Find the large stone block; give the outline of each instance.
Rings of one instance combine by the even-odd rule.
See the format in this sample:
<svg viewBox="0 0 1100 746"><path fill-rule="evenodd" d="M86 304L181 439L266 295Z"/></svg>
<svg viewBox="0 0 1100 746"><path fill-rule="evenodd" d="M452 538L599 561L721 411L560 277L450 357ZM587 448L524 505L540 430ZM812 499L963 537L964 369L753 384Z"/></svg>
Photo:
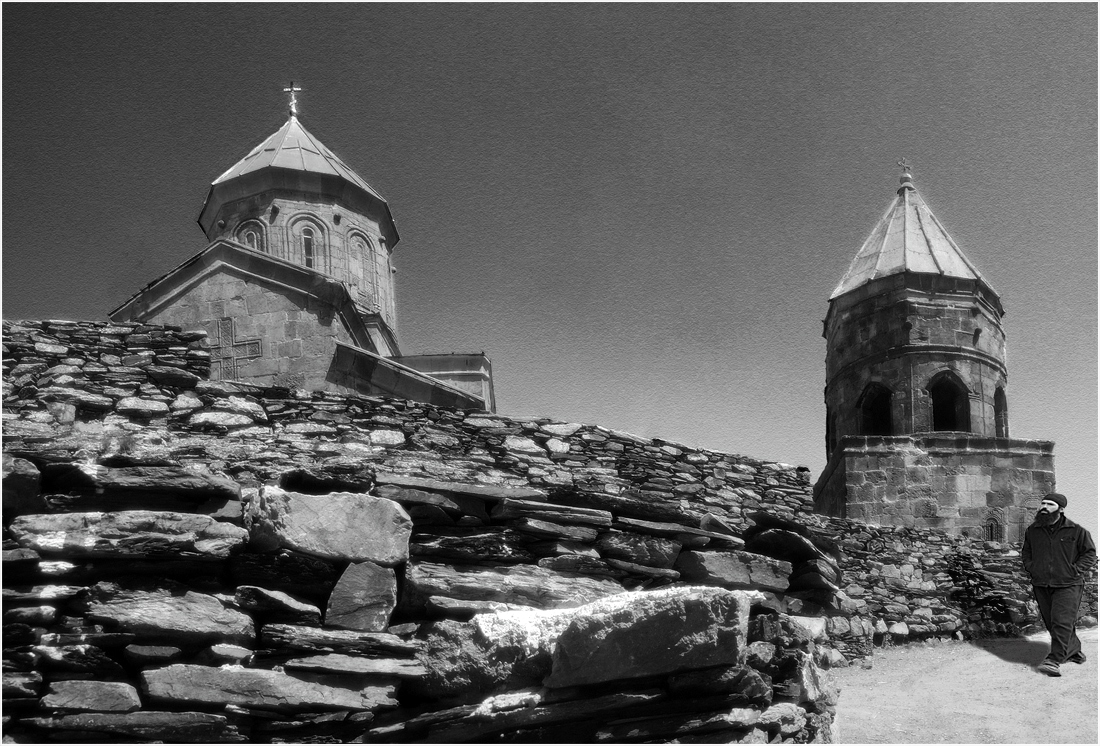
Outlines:
<svg viewBox="0 0 1100 746"><path fill-rule="evenodd" d="M744 663L750 605L754 595L724 589L690 587L662 589L648 593L626 594L599 601L582 608L559 636L553 650L551 672L546 684L553 688L636 678L718 666L740 665Z"/></svg>
<svg viewBox="0 0 1100 746"><path fill-rule="evenodd" d="M396 577L393 569L385 568L370 562L351 564L344 572L330 596L325 617L325 626L380 633L388 627L390 617L396 604Z"/></svg>
<svg viewBox="0 0 1100 746"><path fill-rule="evenodd" d="M326 495L309 495L285 491L276 487L265 487L250 506L245 518L254 547L264 552L284 548L328 559L355 562L369 561L385 566L393 566L408 560L408 544L413 521L397 502L365 494L349 493L334 493Z"/></svg>
<svg viewBox="0 0 1100 746"><path fill-rule="evenodd" d="M760 589L783 591L787 589L792 568L791 563L744 551L718 552L703 552L687 551L680 554L675 566L685 581L734 589Z"/></svg>
<svg viewBox="0 0 1100 746"><path fill-rule="evenodd" d="M224 559L233 551L243 547L248 534L240 527L218 521L208 515L157 511L140 511L100 512L25 515L17 518L10 527L13 537L22 545L45 555L62 555L68 558L100 557L117 559L191 556L203 559Z"/></svg>

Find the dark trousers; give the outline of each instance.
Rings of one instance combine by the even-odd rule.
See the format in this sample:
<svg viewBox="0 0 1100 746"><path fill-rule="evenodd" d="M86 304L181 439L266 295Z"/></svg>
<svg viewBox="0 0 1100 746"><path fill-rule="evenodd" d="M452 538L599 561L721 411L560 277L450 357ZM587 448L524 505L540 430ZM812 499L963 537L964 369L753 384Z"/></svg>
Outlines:
<svg viewBox="0 0 1100 746"><path fill-rule="evenodd" d="M1065 587L1033 586L1033 591L1041 616L1051 636L1051 647L1047 659L1060 664L1081 651L1081 644L1074 628L1083 592L1083 584Z"/></svg>

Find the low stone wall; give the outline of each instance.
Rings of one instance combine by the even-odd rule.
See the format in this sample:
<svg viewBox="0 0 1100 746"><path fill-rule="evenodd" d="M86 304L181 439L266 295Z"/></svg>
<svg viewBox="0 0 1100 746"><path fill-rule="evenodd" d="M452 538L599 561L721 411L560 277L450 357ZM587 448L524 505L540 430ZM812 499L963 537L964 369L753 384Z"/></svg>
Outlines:
<svg viewBox="0 0 1100 746"><path fill-rule="evenodd" d="M873 645L935 634L1008 634L1036 623L1009 548L924 531L889 529L813 515L808 470L545 418L513 418L376 397L337 396L204 380L203 339L176 330L77 322L4 323L5 730L40 739L95 733L104 740L479 740L669 740L716 732L731 740L829 740L835 695L826 668L868 658ZM609 668L608 680L579 682L560 673L571 637L607 639L617 652L667 645L670 617L694 619L702 647L658 668ZM716 631L715 604L734 605L747 626L734 630L733 659L706 646ZM599 662L605 649L574 653Z"/></svg>

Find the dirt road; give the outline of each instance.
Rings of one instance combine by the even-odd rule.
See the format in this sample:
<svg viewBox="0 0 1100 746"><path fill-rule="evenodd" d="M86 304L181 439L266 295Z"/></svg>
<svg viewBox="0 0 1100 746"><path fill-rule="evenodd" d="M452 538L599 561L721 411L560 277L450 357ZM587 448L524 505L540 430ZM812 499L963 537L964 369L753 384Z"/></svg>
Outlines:
<svg viewBox="0 0 1100 746"><path fill-rule="evenodd" d="M900 744L962 743L985 744L1098 744L1097 655L1097 629L1079 630L1088 662L1082 665L1065 663L1060 678L1048 677L1034 670L1049 648L1049 635L1037 635L1024 639L969 642L940 642L875 650L873 669L854 668L833 669L841 687L837 718L839 743Z"/></svg>

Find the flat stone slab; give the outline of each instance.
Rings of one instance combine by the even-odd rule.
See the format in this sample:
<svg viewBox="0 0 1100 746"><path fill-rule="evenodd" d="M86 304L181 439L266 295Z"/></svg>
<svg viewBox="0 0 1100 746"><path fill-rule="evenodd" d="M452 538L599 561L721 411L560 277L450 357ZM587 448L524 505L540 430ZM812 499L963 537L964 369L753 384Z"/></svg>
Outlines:
<svg viewBox="0 0 1100 746"><path fill-rule="evenodd" d="M54 731L67 731L83 735L100 734L125 737L150 742L186 743L234 742L243 740L234 727L229 726L225 716L198 712L173 712L140 711L129 713L83 713L51 718L34 718L29 721L38 728Z"/></svg>
<svg viewBox="0 0 1100 746"><path fill-rule="evenodd" d="M504 498L492 509L492 517L497 519L524 518L547 520L554 522L580 524L605 528L610 527L612 523L612 516L610 511L562 505L541 501L524 500L513 498Z"/></svg>
<svg viewBox="0 0 1100 746"><path fill-rule="evenodd" d="M486 507L486 501L479 497L471 497L458 493L446 493L432 492L420 489L387 484L380 484L375 489L376 494L380 497L393 500L407 506L416 505L432 505L440 508L453 516L469 515L481 518L488 523L489 516Z"/></svg>
<svg viewBox="0 0 1100 746"><path fill-rule="evenodd" d="M685 581L736 589L763 589L775 591L783 591L788 589L791 563L743 551L709 552L683 551L678 557L675 566Z"/></svg>
<svg viewBox="0 0 1100 746"><path fill-rule="evenodd" d="M474 601L493 601L542 608L561 608L575 606L624 591L621 584L606 578L592 578L572 573L564 573L535 566L521 565L506 567L493 567L410 562L406 572L405 593L410 604L422 606L429 597L437 596Z"/></svg>
<svg viewBox="0 0 1100 746"><path fill-rule="evenodd" d="M120 682L72 680L74 681L53 681L47 694L42 700L41 704L44 708L56 710L105 712L131 712L141 708L141 702L137 690L131 685Z"/></svg>
<svg viewBox="0 0 1100 746"><path fill-rule="evenodd" d="M234 597L240 607L250 612L256 612L272 622L278 622L319 626L321 621L320 609L313 605L299 601L285 593L256 586L243 585L237 587Z"/></svg>
<svg viewBox="0 0 1100 746"><path fill-rule="evenodd" d="M110 582L98 582L79 603L88 620L113 624L144 639L180 644L228 643L251 646L256 636L251 617L241 612L226 608L217 598L191 590L181 584L165 580L153 582L118 584Z"/></svg>
<svg viewBox="0 0 1100 746"><path fill-rule="evenodd" d="M30 548L42 555L62 555L67 558L111 558L188 557L192 559L223 559L245 546L247 534L243 529L202 514L137 510L107 513L97 512L54 514L36 514L20 516L11 524L11 534L22 546Z"/></svg>
<svg viewBox="0 0 1100 746"><path fill-rule="evenodd" d="M265 646L305 651L330 652L359 652L374 655L386 655L413 656L421 649L421 645L413 641L408 641L389 633L314 628L284 624L269 624L262 627L260 637Z"/></svg>
<svg viewBox="0 0 1100 746"><path fill-rule="evenodd" d="M420 678L426 673L425 666L413 659L372 658L342 654L326 654L288 660L283 664L285 669L315 671L343 674L367 675L390 678Z"/></svg>
<svg viewBox="0 0 1100 746"><path fill-rule="evenodd" d="M333 493L325 495L309 495L285 491L276 487L263 487L257 500L250 504L245 520L249 528L252 546L261 552L284 548L327 559L355 562L368 561L390 567L407 561L412 522L405 510L395 501L360 493Z"/></svg>
<svg viewBox="0 0 1100 746"><path fill-rule="evenodd" d="M451 494L479 498L493 503L506 498L545 501L547 497L544 491L528 487L511 487L496 485L453 482L387 473L378 473L375 478L378 485L393 485L416 488Z"/></svg>
<svg viewBox="0 0 1100 746"><path fill-rule="evenodd" d="M372 711L380 708L397 706L393 686L371 686L353 689L299 679L278 671L237 668L215 668L197 665L174 664L163 668L143 672L141 676L144 691L153 701L210 705L235 705L288 712L323 710L343 710Z"/></svg>

